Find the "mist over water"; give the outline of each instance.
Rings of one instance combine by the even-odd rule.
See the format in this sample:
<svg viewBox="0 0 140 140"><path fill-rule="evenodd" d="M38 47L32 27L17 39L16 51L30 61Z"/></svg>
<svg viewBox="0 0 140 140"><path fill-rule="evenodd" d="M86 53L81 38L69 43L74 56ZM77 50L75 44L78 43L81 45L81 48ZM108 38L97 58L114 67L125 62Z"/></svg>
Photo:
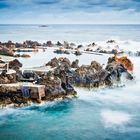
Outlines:
<svg viewBox="0 0 140 140"><path fill-rule="evenodd" d="M13 25L2 25L1 23L0 28L0 40L3 41L11 40L13 41L17 41L21 42L27 40L34 40L42 42L46 42L47 40L51 40L55 42L58 41L67 41L77 43L91 42L90 43L98 41L104 41L109 39L110 38L120 38L121 40L125 40L140 41L140 33L139 35L140 29L140 25L96 25L92 24L90 25L80 24L82 25L75 24L71 25L67 24L58 24L48 25L48 27L40 27L40 25Z"/></svg>
<svg viewBox="0 0 140 140"><path fill-rule="evenodd" d="M78 93L77 98L61 100L57 100L52 102L43 103L39 105L35 104L29 107L15 108L6 108L0 109L0 140L18 140L16 139L24 140L26 139L35 140L41 139L46 140L84 140L139 140L140 136L140 86L140 76L139 72L140 66L140 57L131 57L131 59L134 64L134 73L135 79L132 81L127 81L120 83L120 85L113 88L102 88L93 90L81 88L75 88ZM44 42L48 40L56 41L60 40L64 41L65 40L78 43L84 43L96 41L101 44L102 44L109 39L114 37L123 48L128 47L128 49L140 50L140 26L138 25L90 25L50 25L46 28L40 28L36 25L24 26L26 25L0 25L0 41L8 41L6 40L21 41L30 39ZM46 52L30 53L32 57L28 59L19 58L25 68L40 66L44 64L54 57L59 57L62 55L54 55L51 48L46 50ZM90 64L91 60L96 60L102 64L106 63L109 56L108 55L100 56L84 54L78 57L72 54L73 55L63 55L63 57L68 57L71 61L79 58L80 64Z"/></svg>

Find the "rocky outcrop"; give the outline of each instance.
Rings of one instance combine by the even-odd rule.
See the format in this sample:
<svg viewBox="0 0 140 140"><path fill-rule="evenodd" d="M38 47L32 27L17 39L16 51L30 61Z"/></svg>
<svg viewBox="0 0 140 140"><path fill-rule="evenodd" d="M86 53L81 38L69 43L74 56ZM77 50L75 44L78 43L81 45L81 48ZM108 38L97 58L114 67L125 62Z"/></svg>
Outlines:
<svg viewBox="0 0 140 140"><path fill-rule="evenodd" d="M61 54L70 54L70 52L66 50L60 49L58 49L54 51L54 53Z"/></svg>
<svg viewBox="0 0 140 140"><path fill-rule="evenodd" d="M72 62L71 67L74 68L78 68L79 66L78 67L79 61L77 58L76 60Z"/></svg>
<svg viewBox="0 0 140 140"><path fill-rule="evenodd" d="M0 75L0 84L7 84L12 83L16 83L16 71L15 73L7 74L7 71L5 70L4 69Z"/></svg>
<svg viewBox="0 0 140 140"><path fill-rule="evenodd" d="M59 66L59 61L56 57L52 59L45 65L47 66L51 66L53 68Z"/></svg>
<svg viewBox="0 0 140 140"><path fill-rule="evenodd" d="M0 54L3 55L10 56L14 56L14 53L12 48L8 48L4 46L0 46Z"/></svg>
<svg viewBox="0 0 140 140"><path fill-rule="evenodd" d="M77 48L79 49L85 47L82 45L78 45Z"/></svg>
<svg viewBox="0 0 140 140"><path fill-rule="evenodd" d="M56 57L52 59L51 58L51 62L50 60L46 65L47 66L51 66L52 68L60 66L66 67L70 67L71 65L71 63L69 59L61 57L58 59Z"/></svg>
<svg viewBox="0 0 140 140"><path fill-rule="evenodd" d="M109 40L105 43L116 43L116 41L114 40Z"/></svg>
<svg viewBox="0 0 140 140"><path fill-rule="evenodd" d="M40 83L45 85L45 92L46 94L45 99L53 100L53 99L62 97L66 97L68 95L76 95L76 92L72 86L71 87L70 89L68 81L66 78L66 75L62 74L62 71L58 74L51 72L46 75L45 74L42 78L42 82Z"/></svg>
<svg viewBox="0 0 140 140"><path fill-rule="evenodd" d="M20 69L22 67L22 63L19 62L19 60L15 59L14 60L9 62L9 68L12 69L16 70L16 71Z"/></svg>
<svg viewBox="0 0 140 140"><path fill-rule="evenodd" d="M41 46L41 43L40 43L36 41L27 40L23 42L23 47L28 48L36 48L37 46Z"/></svg>
<svg viewBox="0 0 140 140"><path fill-rule="evenodd" d="M93 61L91 65L83 65L75 70L75 73L73 77L74 77L74 83L79 86L87 87L91 86L89 87L96 87L103 84L103 82L104 84L106 79L107 81L108 72L103 69L102 68L100 65L96 65L99 64L95 61Z"/></svg>
<svg viewBox="0 0 140 140"><path fill-rule="evenodd" d="M47 41L46 44L46 46L50 47L54 46L53 45L51 41Z"/></svg>
<svg viewBox="0 0 140 140"><path fill-rule="evenodd" d="M63 47L66 49L73 49L73 48L75 44L74 43L70 43L70 44L66 41L64 41Z"/></svg>
<svg viewBox="0 0 140 140"><path fill-rule="evenodd" d="M61 42L57 41L56 45L59 46L63 46L63 44Z"/></svg>
<svg viewBox="0 0 140 140"><path fill-rule="evenodd" d="M66 78L67 76L71 77L72 82L70 82L76 84L74 85L84 86L97 87L101 85L105 85L109 86L113 84L114 81L120 81L122 75L123 75L124 72L126 76L125 78L131 80L133 79L133 77L129 72L129 66L125 67L124 62L120 62L119 63L120 59L119 60L114 57L112 57L108 59L108 62L106 68L104 69L101 64L96 61L92 61L90 65L86 65L78 66L78 60L75 60L71 65L71 62L66 58L53 59L50 63L50 64L56 62L57 62L56 68L54 70L54 74L59 77L62 81L65 81L62 83L66 83ZM70 68L75 68L75 70L74 71ZM61 74L63 75L61 78ZM123 59L122 57L121 59ZM129 64L131 64L130 62Z"/></svg>
<svg viewBox="0 0 140 140"><path fill-rule="evenodd" d="M78 50L73 53L77 56L82 55L82 53Z"/></svg>
<svg viewBox="0 0 140 140"><path fill-rule="evenodd" d="M105 69L110 72L110 76L114 78L118 81L120 81L120 79L123 73L124 74L125 72L125 78L131 80L133 79L133 77L130 72L134 71L133 70L133 65L131 61L126 57L122 57L118 58L115 56L116 57L111 57L108 59L108 63Z"/></svg>

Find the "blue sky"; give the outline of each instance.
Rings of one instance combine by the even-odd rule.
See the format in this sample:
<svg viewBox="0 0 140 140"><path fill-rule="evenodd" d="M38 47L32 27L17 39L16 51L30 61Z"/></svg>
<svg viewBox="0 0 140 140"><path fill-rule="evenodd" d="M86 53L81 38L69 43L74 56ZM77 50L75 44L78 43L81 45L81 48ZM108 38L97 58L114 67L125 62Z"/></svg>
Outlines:
<svg viewBox="0 0 140 140"><path fill-rule="evenodd" d="M52 24L50 23L57 24L127 24L139 24L140 22L140 0L0 0L0 22L1 24L6 23L13 24L11 23L24 24Z"/></svg>

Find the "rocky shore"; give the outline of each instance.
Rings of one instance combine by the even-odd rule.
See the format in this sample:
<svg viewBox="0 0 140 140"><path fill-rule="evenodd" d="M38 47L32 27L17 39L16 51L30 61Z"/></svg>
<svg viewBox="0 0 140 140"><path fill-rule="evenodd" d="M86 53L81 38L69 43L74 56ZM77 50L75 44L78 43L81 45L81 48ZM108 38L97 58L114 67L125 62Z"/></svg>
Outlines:
<svg viewBox="0 0 140 140"><path fill-rule="evenodd" d="M130 56L140 56L140 52L138 51L132 51L125 49L121 48L117 42L118 41L112 40L108 40L104 45L100 45L94 42L89 44L76 44L72 42L69 42L65 41L62 43L59 41L55 43L51 42L53 41L48 41L45 43L40 43L36 41L27 40L22 43L17 43L11 41L5 42L0 42L0 54L3 55L11 56L16 57L31 57L29 56L31 55L25 53L31 52L37 52L40 50L38 49L43 49L43 50L47 48L48 47L53 47L58 49L54 50L54 53L61 54L68 54L73 53L78 56L83 54L82 53L82 52L87 53L93 53L110 54L118 55L122 54L126 54ZM25 54L22 54L21 56L20 52L24 52Z"/></svg>
<svg viewBox="0 0 140 140"><path fill-rule="evenodd" d="M104 52L102 48L95 43L90 44L86 46L82 45L77 45L73 43L64 42L64 43L59 42L59 41L55 44L50 41L45 42L47 43L42 44L35 41L26 41L22 44L18 43L14 43L10 42L4 43L0 43L0 51L5 53L2 55L8 55L16 57L20 57L22 56L14 53L15 52L28 51L28 49L32 49L36 50L39 46L55 47L59 47L53 52L59 54L68 54L73 53L78 56L85 52L94 52L103 53L114 54L114 57L110 56L106 65L103 65L98 62L94 60L89 64L85 65L79 65L79 60L71 61L68 58L64 57L57 58L55 57L48 62L44 65L50 69L46 71L37 72L34 70L27 70L21 71L22 63L17 59L12 60L8 62L9 67L7 70L4 64L8 64L1 60L0 63L2 67L0 75L0 104L3 105L14 104L14 106L19 106L28 105L33 102L40 103L43 101L48 101L53 100L59 98L65 98L69 96L75 97L77 93L76 92L74 87L79 86L77 87L95 88L106 87L110 87L114 85L114 83L120 83L124 77L126 81L127 80L131 80L134 78L132 73L133 71L133 65L131 61L127 57L121 56L120 58L119 54L121 53L117 47L111 51L109 50ZM109 40L111 41L107 41L107 44L113 44L117 43L113 40ZM31 56L23 54L22 58L23 57L29 57Z"/></svg>

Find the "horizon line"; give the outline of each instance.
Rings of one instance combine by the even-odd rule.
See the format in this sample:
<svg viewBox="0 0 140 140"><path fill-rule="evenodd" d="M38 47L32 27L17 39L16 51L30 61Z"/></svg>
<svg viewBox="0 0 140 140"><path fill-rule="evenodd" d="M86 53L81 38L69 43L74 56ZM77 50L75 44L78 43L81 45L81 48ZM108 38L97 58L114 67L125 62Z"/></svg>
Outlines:
<svg viewBox="0 0 140 140"><path fill-rule="evenodd" d="M47 23L49 24L45 23L0 23L0 25L140 25L140 23Z"/></svg>

